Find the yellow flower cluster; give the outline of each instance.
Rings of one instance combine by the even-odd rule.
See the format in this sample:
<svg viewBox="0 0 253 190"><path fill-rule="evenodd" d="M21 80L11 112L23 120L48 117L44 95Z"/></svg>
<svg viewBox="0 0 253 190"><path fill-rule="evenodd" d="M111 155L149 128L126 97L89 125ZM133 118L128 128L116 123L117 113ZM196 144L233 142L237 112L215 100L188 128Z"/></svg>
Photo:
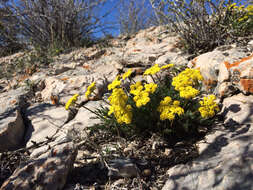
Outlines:
<svg viewBox="0 0 253 190"><path fill-rule="evenodd" d="M121 124L123 123L130 124L132 119L132 109L131 105L127 105L128 96L127 96L122 88L114 88L112 93L110 97L108 98L111 105L109 110L108 115L111 115L113 112L115 117L116 118L118 123Z"/></svg>
<svg viewBox="0 0 253 190"><path fill-rule="evenodd" d="M167 96L161 101L159 106L157 110L161 113L160 115L160 119L163 120L169 119L170 121L174 120L176 113L179 116L183 114L184 113L184 109L179 106L180 104L180 102L178 101L172 101L171 97Z"/></svg>
<svg viewBox="0 0 253 190"><path fill-rule="evenodd" d="M174 66L174 64L169 64L162 66L161 69L167 69Z"/></svg>
<svg viewBox="0 0 253 190"><path fill-rule="evenodd" d="M157 65L159 64L155 64L155 65L147 69L146 70L143 75L153 75L160 71L162 69Z"/></svg>
<svg viewBox="0 0 253 190"><path fill-rule="evenodd" d="M120 81L121 77L122 76L118 75L111 84L108 85L108 90L112 90L121 85L121 79Z"/></svg>
<svg viewBox="0 0 253 190"><path fill-rule="evenodd" d="M130 93L134 95L135 95L133 99L135 101L136 105L138 108L142 106L147 104L150 100L149 95L152 93L154 93L157 87L157 84L153 83L145 84L144 87L140 81L139 81L134 84L130 86ZM145 90L144 88L145 86Z"/></svg>
<svg viewBox="0 0 253 190"><path fill-rule="evenodd" d="M71 105L75 104L76 100L77 101L79 94L76 94L70 98L65 105L65 109L68 110Z"/></svg>
<svg viewBox="0 0 253 190"><path fill-rule="evenodd" d="M124 80L129 77L132 73L132 69L130 69L122 75L123 80Z"/></svg>
<svg viewBox="0 0 253 190"><path fill-rule="evenodd" d="M186 86L188 87L181 87L179 92L180 96L181 97L187 99L193 98L195 97L200 93L199 90L196 89L191 86Z"/></svg>
<svg viewBox="0 0 253 190"><path fill-rule="evenodd" d="M96 87L96 83L94 82L89 85L85 94L86 98L88 98L93 91L94 91Z"/></svg>
<svg viewBox="0 0 253 190"><path fill-rule="evenodd" d="M246 8L244 5L238 6L237 7L236 3L231 4L229 7L228 5L228 9L234 11L239 12L244 14L238 19L238 22L241 22L246 21L251 17L253 16L253 5L248 5Z"/></svg>
<svg viewBox="0 0 253 190"><path fill-rule="evenodd" d="M180 92L180 97L185 98L187 99L196 97L199 93L199 91L191 86L195 85L198 81L204 80L199 70L195 69L191 69L187 68L187 69L183 71L177 76L172 79L172 85L176 88L174 89Z"/></svg>
<svg viewBox="0 0 253 190"><path fill-rule="evenodd" d="M219 112L219 108L217 104L214 100L216 99L215 95L211 95L207 97L205 97L202 99L204 100L199 102L201 106L199 109L199 111L201 115L202 118L209 118L214 116L215 115L215 111Z"/></svg>

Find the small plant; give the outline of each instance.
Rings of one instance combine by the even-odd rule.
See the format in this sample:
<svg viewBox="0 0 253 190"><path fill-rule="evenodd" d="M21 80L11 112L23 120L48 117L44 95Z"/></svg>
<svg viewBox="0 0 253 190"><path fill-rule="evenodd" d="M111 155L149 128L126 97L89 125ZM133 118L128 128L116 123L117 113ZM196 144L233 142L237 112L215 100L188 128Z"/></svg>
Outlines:
<svg viewBox="0 0 253 190"><path fill-rule="evenodd" d="M211 124L215 115L219 110L214 95L206 96L202 99L203 93L201 90L201 82L203 79L199 70L187 68L181 72L171 64L160 67L156 64L144 72L144 76L150 76L154 81L150 83L137 81L136 83L131 77L132 71L131 69L122 75L118 75L112 83L107 86L111 92L109 98L105 101L109 106L99 108L93 112L102 121L96 127L110 131L110 132L121 136L128 137L136 135L144 137L150 136L154 133L158 133L166 137L176 136L177 137L197 134L199 126ZM77 106L76 102L79 95L77 93L67 102L65 107L67 110L72 106ZM85 95L88 99L94 93L95 87L95 82L88 87Z"/></svg>
<svg viewBox="0 0 253 190"><path fill-rule="evenodd" d="M228 24L227 26L231 33L233 33L234 36L245 36L250 34L253 30L253 5L249 5L246 7L243 5L239 6L235 3L232 4L226 7L226 16L228 20Z"/></svg>
<svg viewBox="0 0 253 190"><path fill-rule="evenodd" d="M172 31L176 32L181 37L181 42L184 46L183 50L194 55L198 55L212 50L219 46L234 43L242 43L237 37L242 37L246 39L251 37L253 29L252 25L252 12L253 10L252 5L238 6L233 2L239 2L234 0L228 1L204 1L194 0L190 1L184 0L170 0L158 1L150 0L151 3L157 14L161 16L165 24L171 27Z"/></svg>

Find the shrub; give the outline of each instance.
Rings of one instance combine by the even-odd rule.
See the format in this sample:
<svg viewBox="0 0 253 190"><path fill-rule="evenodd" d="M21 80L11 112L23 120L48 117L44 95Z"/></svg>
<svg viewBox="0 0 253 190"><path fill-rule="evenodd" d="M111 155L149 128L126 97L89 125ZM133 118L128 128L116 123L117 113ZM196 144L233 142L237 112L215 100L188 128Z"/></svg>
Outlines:
<svg viewBox="0 0 253 190"><path fill-rule="evenodd" d="M235 37L239 37L250 36L252 33L253 35L253 5L243 6L245 5L237 6L236 3L234 3L232 4L227 6L226 8L226 12L225 16L226 16L228 21L226 27L227 27L229 32Z"/></svg>
<svg viewBox="0 0 253 190"><path fill-rule="evenodd" d="M145 29L158 24L156 21L154 13L152 9L149 5L147 0L138 0L140 1L132 0L121 0L120 3L119 9L119 14L118 21L120 30L120 34L129 35L131 35L137 33L140 29Z"/></svg>
<svg viewBox="0 0 253 190"><path fill-rule="evenodd" d="M41 48L46 51L49 48L54 49L57 45L57 49L65 49L69 47L76 47L81 45L82 39L87 39L91 38L92 34L97 28L99 25L100 18L98 18L96 14L100 5L104 4L104 0L80 0L76 1L70 0L23 0L18 0L9 5L11 9L13 9L16 14L18 19L17 22L21 29L21 33L27 41L30 41L33 46Z"/></svg>
<svg viewBox="0 0 253 190"><path fill-rule="evenodd" d="M199 0L188 1L184 0L176 0L172 1L168 0L164 1L159 1L160 3L155 4L156 0L149 0L158 14L163 16L164 22L172 27L172 30L176 31L181 37L185 47L185 50L193 54L198 54L210 51L218 46L223 45L229 43L238 42L238 36L244 37L252 33L252 16L251 5L247 8L241 7L236 10L236 6L231 7L232 3L237 2L233 0L229 1L218 0L214 1L206 0L199 1ZM161 3L166 5L166 10L161 11L157 8Z"/></svg>
<svg viewBox="0 0 253 190"><path fill-rule="evenodd" d="M0 57L3 56L5 56L16 52L22 49L24 47L19 42L18 38L19 28L16 24L16 22L17 18L15 17L13 12L7 7L4 1L0 1Z"/></svg>
<svg viewBox="0 0 253 190"><path fill-rule="evenodd" d="M107 86L111 92L108 100L104 100L110 107L102 107L92 112L96 114L101 121L96 127L107 130L115 134L127 137L136 135L144 137L150 136L153 133L158 133L166 137L185 137L188 135L198 134L199 127L211 123L215 115L219 108L215 101L215 95L205 96L202 101L203 92L200 91L202 78L199 70L191 69L187 68L176 76L179 70L173 67L173 64L170 64L160 67L156 65L146 70L144 74L150 76L154 81L150 83L144 82L135 82L131 77L131 69L126 72L122 76L118 75L112 83ZM66 110L75 105L79 95L75 94L66 104ZM95 81L88 88L85 95L88 99L95 90ZM161 77L160 72L166 73L165 77Z"/></svg>

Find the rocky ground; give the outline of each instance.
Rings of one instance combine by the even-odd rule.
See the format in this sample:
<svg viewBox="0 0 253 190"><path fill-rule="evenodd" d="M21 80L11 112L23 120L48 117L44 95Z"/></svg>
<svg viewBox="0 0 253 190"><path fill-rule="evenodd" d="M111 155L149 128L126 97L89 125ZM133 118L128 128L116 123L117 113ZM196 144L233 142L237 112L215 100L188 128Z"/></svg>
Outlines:
<svg viewBox="0 0 253 190"><path fill-rule="evenodd" d="M31 67L24 70L17 70L10 79L0 77L0 140L1 160L0 181L2 185L1 189L53 189L75 190L82 189L177 189L234 189L253 190L253 148L252 144L253 136L253 44L251 40L246 47L240 47L235 44L219 47L210 52L194 57L183 52L178 36L169 32L162 26L141 31L134 36L111 39L106 47L97 45L89 48L80 49L55 57L53 62L46 67L35 68ZM106 86L119 74L131 67L135 72L135 80L150 79L141 77L144 70L154 64L164 65L172 62L177 65L199 68L204 78L205 90L218 96L222 109L214 126L205 129L201 136L189 138L185 141L179 139L167 142L155 134L147 139L127 139L99 131L93 132L87 129L100 121L90 118L95 115L83 108L78 109L73 117L63 108L66 101L75 93L84 94L88 85L93 81L97 81L99 97L93 100L80 99L89 109L94 110L105 103L99 99L107 93ZM19 53L8 57L1 58L0 65L2 69L8 64L8 68L16 68L16 59L25 55Z"/></svg>

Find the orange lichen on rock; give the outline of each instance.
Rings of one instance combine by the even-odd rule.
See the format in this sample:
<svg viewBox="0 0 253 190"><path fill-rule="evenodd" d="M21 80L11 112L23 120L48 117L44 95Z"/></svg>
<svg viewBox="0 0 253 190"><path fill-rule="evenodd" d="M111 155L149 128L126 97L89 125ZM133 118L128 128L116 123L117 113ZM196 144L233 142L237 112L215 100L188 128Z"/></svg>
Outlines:
<svg viewBox="0 0 253 190"><path fill-rule="evenodd" d="M65 78L62 78L59 80L66 81L70 78L68 77L63 77Z"/></svg>
<svg viewBox="0 0 253 190"><path fill-rule="evenodd" d="M90 70L90 66L88 65L83 65L82 67L85 69Z"/></svg>
<svg viewBox="0 0 253 190"><path fill-rule="evenodd" d="M240 79L240 82L246 92L248 92L253 93L253 79Z"/></svg>
<svg viewBox="0 0 253 190"><path fill-rule="evenodd" d="M251 59L252 57L253 59L253 54L249 56L241 59L238 61L234 62L231 64L227 61L224 62L225 65L227 69L229 69L236 66L240 65L241 63Z"/></svg>
<svg viewBox="0 0 253 190"><path fill-rule="evenodd" d="M15 99L10 102L12 104L16 104L17 102Z"/></svg>
<svg viewBox="0 0 253 190"><path fill-rule="evenodd" d="M141 52L141 49L134 49L133 52Z"/></svg>
<svg viewBox="0 0 253 190"><path fill-rule="evenodd" d="M192 66L195 67L196 66L197 58L198 57L194 58L191 62Z"/></svg>
<svg viewBox="0 0 253 190"><path fill-rule="evenodd" d="M203 83L205 86L207 90L209 90L214 86L216 86L217 82L218 81L214 80L208 79L209 80L204 80Z"/></svg>

